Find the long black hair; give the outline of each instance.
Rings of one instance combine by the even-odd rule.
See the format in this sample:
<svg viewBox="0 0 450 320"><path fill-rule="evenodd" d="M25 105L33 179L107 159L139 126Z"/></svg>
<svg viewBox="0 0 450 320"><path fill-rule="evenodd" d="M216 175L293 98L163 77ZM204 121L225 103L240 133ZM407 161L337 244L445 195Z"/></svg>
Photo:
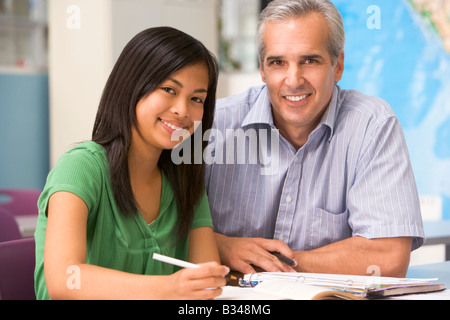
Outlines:
<svg viewBox="0 0 450 320"><path fill-rule="evenodd" d="M118 207L124 215L129 216L137 213L138 207L132 192L130 181L128 163L128 153L131 141L131 128L136 125L136 106L139 100L145 97L152 92L164 81L174 73L187 66L202 62L207 65L209 72L208 94L204 103L204 111L202 121L202 134L212 126L216 96L218 76L218 65L216 59L200 41L181 31L170 27L157 27L144 30L138 34L125 46L114 67L105 86L100 102L93 130L92 140L103 146L106 151L110 167L110 175L116 203ZM163 150L158 165L166 174L173 190L177 205L179 217L178 232L178 238L186 236L190 230L195 208L204 193L204 164L186 163L175 165L171 158L171 150Z"/></svg>

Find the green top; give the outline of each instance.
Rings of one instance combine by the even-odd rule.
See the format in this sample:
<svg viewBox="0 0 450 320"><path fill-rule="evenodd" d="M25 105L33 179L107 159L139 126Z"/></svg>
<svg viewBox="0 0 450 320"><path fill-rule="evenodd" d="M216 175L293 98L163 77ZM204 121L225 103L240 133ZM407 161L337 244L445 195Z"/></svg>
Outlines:
<svg viewBox="0 0 450 320"><path fill-rule="evenodd" d="M188 258L188 237L176 242L177 228L177 207L171 186L166 176L162 174L162 188L159 217L149 226L140 214L136 214L130 217L125 217L116 206L109 176L109 166L105 150L99 145L93 142L86 142L74 148L62 156L47 178L47 182L38 202L39 212L35 235L36 247L35 289L37 299L49 299L44 277L44 247L47 222L47 207L50 196L57 191L68 191L80 197L87 205L89 212L87 223L87 259L86 263L137 274L168 275L180 269L169 264L153 260L151 256L154 252L184 260ZM191 229L212 225L208 202L205 193L196 209Z"/></svg>

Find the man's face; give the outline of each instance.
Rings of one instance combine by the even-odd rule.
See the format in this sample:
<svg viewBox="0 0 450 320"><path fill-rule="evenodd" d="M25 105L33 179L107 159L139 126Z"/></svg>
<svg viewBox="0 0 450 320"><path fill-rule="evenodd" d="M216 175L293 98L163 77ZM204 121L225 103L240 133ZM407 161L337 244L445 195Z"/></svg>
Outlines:
<svg viewBox="0 0 450 320"><path fill-rule="evenodd" d="M331 99L334 83L341 79L344 67L344 53L341 54L335 66L327 49L329 34L328 24L320 14L312 13L301 17L280 21L271 21L266 24L263 35L263 39L266 49L263 64L260 68L262 79L267 85L272 106L274 121L283 136L299 148L307 141L307 137L319 122Z"/></svg>

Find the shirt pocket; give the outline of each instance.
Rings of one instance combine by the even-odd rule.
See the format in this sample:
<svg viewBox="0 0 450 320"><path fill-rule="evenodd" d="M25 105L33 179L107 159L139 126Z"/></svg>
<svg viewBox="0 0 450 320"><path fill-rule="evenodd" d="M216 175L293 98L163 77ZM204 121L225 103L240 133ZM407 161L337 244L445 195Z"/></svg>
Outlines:
<svg viewBox="0 0 450 320"><path fill-rule="evenodd" d="M341 213L332 213L320 208L316 208L313 210L312 229L310 234L309 249L315 249L350 237L352 232L348 222L348 210Z"/></svg>

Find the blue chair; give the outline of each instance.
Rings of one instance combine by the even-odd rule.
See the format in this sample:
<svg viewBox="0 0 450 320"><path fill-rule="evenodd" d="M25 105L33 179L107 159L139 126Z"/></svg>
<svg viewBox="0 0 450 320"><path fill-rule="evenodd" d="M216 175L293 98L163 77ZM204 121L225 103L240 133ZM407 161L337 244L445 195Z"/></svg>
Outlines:
<svg viewBox="0 0 450 320"><path fill-rule="evenodd" d="M0 300L35 300L34 281L35 257L35 242L34 238L23 238L25 239L13 240L0 243Z"/></svg>
<svg viewBox="0 0 450 320"><path fill-rule="evenodd" d="M7 210L0 208L0 242L2 242L12 240L20 239L22 238L22 234L21 233L17 222L13 215L8 212Z"/></svg>

